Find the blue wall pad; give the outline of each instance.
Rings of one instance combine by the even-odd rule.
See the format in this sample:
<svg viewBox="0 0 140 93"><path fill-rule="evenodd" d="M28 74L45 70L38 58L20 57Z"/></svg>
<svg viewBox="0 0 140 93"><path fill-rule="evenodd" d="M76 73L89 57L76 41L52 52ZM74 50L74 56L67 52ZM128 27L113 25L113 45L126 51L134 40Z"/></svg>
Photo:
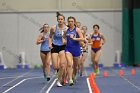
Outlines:
<svg viewBox="0 0 140 93"><path fill-rule="evenodd" d="M119 64L118 63L114 63L114 67L119 67Z"/></svg>
<svg viewBox="0 0 140 93"><path fill-rule="evenodd" d="M103 66L103 64L98 64L98 65L101 69Z"/></svg>
<svg viewBox="0 0 140 93"><path fill-rule="evenodd" d="M24 69L29 69L29 65L27 64L25 64L24 67Z"/></svg>
<svg viewBox="0 0 140 93"><path fill-rule="evenodd" d="M4 65L0 65L0 70L3 70L4 69Z"/></svg>
<svg viewBox="0 0 140 93"><path fill-rule="evenodd" d="M18 64L17 67L18 69L22 69L24 67L20 64Z"/></svg>

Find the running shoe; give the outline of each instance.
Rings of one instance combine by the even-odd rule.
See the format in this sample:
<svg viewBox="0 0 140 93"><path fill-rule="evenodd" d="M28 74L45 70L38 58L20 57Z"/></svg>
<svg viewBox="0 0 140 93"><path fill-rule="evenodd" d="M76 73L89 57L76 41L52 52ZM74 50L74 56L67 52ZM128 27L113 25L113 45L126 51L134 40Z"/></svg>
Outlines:
<svg viewBox="0 0 140 93"><path fill-rule="evenodd" d="M57 84L57 87L62 87L63 86L58 80L56 84Z"/></svg>
<svg viewBox="0 0 140 93"><path fill-rule="evenodd" d="M96 74L99 75L100 74L100 70L99 67L96 71Z"/></svg>
<svg viewBox="0 0 140 93"><path fill-rule="evenodd" d="M70 86L74 85L73 80L69 80L69 84Z"/></svg>
<svg viewBox="0 0 140 93"><path fill-rule="evenodd" d="M47 81L50 81L50 76L47 76L46 80L47 78Z"/></svg>

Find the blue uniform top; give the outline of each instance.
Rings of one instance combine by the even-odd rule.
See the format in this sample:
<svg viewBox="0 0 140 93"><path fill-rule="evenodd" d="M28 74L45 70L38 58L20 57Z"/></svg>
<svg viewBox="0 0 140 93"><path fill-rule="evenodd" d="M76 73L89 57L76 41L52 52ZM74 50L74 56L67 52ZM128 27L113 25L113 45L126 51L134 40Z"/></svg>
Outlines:
<svg viewBox="0 0 140 93"><path fill-rule="evenodd" d="M94 38L96 40L100 40L101 38L101 36L99 32L97 36L94 35L94 34L90 37L93 39Z"/></svg>
<svg viewBox="0 0 140 93"><path fill-rule="evenodd" d="M66 47L72 47L70 48L75 47L80 47L80 45L79 41L73 40L70 38L70 34L73 34L75 38L79 38L79 36L76 31L76 26L71 32L69 27L66 33L66 37L67 41Z"/></svg>
<svg viewBox="0 0 140 93"><path fill-rule="evenodd" d="M41 43L41 46L40 51L50 51L48 39L49 37L49 33L44 33L43 31L43 38L42 39L46 38L46 40L45 41Z"/></svg>
<svg viewBox="0 0 140 93"><path fill-rule="evenodd" d="M62 31L66 30L66 26L63 26L65 27L61 30L58 29L58 25L56 25L56 31L54 32L53 39L52 43L55 45L60 46L64 45L62 41L62 37L64 32Z"/></svg>

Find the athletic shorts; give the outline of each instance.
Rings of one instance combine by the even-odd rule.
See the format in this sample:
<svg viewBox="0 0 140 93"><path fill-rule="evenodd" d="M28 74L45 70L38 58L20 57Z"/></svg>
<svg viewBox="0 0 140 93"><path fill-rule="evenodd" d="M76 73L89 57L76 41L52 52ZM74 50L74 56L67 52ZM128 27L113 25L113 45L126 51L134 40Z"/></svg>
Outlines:
<svg viewBox="0 0 140 93"><path fill-rule="evenodd" d="M39 51L42 53L46 55L51 51Z"/></svg>
<svg viewBox="0 0 140 93"><path fill-rule="evenodd" d="M101 49L101 47L97 48L92 48L92 51L95 53Z"/></svg>
<svg viewBox="0 0 140 93"><path fill-rule="evenodd" d="M66 47L65 50L65 52L70 52L71 53L73 57L79 57L81 53L81 51L80 47L73 48L69 47Z"/></svg>
<svg viewBox="0 0 140 93"><path fill-rule="evenodd" d="M52 44L53 49L52 47L51 52L52 53L58 53L63 50L65 50L65 46L67 45L64 45L60 46Z"/></svg>

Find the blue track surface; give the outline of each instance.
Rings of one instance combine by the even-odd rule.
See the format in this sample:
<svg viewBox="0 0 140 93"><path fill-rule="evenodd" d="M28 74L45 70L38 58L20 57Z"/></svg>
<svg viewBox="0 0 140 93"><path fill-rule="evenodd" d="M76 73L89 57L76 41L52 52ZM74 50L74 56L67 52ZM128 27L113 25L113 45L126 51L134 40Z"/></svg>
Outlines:
<svg viewBox="0 0 140 93"><path fill-rule="evenodd" d="M131 69L133 68L129 67L127 68L123 68L124 74L123 76L119 76L119 72L120 68L110 68L102 69L101 74L102 72L102 75L104 70L108 71L109 75L108 77L98 76L95 78L95 81L99 87L101 93L140 93L140 69L136 68L134 68L136 72L136 74L135 75L131 75Z"/></svg>
<svg viewBox="0 0 140 93"><path fill-rule="evenodd" d="M53 85L54 80L56 79L52 72L51 75L53 75L53 76L49 82L48 82L43 78L42 69L12 69L0 70L0 93L45 93L50 89L49 93L89 93L89 90L87 82L87 78L90 73L94 70L90 67L87 68L85 68L85 73L84 77L78 77L78 82L73 86L69 86L68 84L65 86L61 87L57 87L55 83ZM95 81L99 88L101 93L140 93L140 68L128 67L127 68L123 68L124 74L123 76L119 76L119 71L121 68L101 68L100 71L100 75L99 75L95 77ZM108 77L104 77L103 74L104 70L108 71L109 76ZM131 70L132 68L135 69L135 75L131 75ZM52 88L51 86L52 84Z"/></svg>
<svg viewBox="0 0 140 93"><path fill-rule="evenodd" d="M57 87L56 84L54 85L49 93L89 93L88 87L86 79L86 77L80 77L82 78L78 78L76 83L72 86L67 85L63 87Z"/></svg>

